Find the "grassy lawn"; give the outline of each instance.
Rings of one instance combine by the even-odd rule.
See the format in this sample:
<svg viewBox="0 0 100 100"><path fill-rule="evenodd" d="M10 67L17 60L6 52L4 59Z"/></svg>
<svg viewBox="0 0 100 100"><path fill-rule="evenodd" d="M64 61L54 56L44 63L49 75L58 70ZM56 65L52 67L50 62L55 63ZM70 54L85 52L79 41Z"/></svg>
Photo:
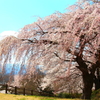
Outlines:
<svg viewBox="0 0 100 100"><path fill-rule="evenodd" d="M58 98L50 97L36 96L27 96L19 95L5 94L0 93L0 100L81 100L79 99L64 99Z"/></svg>

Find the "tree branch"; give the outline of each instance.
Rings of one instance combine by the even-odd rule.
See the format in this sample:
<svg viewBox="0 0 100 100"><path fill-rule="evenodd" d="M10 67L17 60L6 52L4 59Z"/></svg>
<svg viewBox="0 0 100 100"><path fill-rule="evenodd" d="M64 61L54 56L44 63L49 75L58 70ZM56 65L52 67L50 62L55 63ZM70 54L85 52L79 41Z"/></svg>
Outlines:
<svg viewBox="0 0 100 100"><path fill-rule="evenodd" d="M39 27L41 26L36 23L36 24L41 30L43 36L45 33L41 27Z"/></svg>
<svg viewBox="0 0 100 100"><path fill-rule="evenodd" d="M51 44L55 45L60 44L58 42L49 40L40 40L34 39L36 40L32 39L34 40L28 39L20 39L23 41L28 41L30 43L42 43L46 45L47 44Z"/></svg>
<svg viewBox="0 0 100 100"><path fill-rule="evenodd" d="M55 51L54 53L56 56L57 57L62 60L66 62L70 62L70 61L74 62L78 62L74 59L75 60L68 60L61 58ZM86 61L82 60L87 63L93 64L95 64L89 61Z"/></svg>
<svg viewBox="0 0 100 100"><path fill-rule="evenodd" d="M62 60L66 62L71 62L69 61L76 62L75 60L68 60L62 59L55 51L54 53L56 56L57 57Z"/></svg>

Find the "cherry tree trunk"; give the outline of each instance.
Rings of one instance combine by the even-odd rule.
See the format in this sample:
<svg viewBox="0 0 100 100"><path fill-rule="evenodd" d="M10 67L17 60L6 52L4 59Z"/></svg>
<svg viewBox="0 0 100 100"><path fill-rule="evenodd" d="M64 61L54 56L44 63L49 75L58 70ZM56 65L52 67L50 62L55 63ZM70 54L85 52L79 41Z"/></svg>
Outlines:
<svg viewBox="0 0 100 100"><path fill-rule="evenodd" d="M91 98L92 89L93 85L93 75L88 73L86 75L86 73L82 75L83 79L83 82L84 86L82 99L89 99L90 100Z"/></svg>
<svg viewBox="0 0 100 100"><path fill-rule="evenodd" d="M96 76L95 74L94 78L95 90L96 90L100 89L100 68L97 68L96 71Z"/></svg>
<svg viewBox="0 0 100 100"><path fill-rule="evenodd" d="M100 79L96 78L94 82L95 86L95 90L96 90L100 89Z"/></svg>

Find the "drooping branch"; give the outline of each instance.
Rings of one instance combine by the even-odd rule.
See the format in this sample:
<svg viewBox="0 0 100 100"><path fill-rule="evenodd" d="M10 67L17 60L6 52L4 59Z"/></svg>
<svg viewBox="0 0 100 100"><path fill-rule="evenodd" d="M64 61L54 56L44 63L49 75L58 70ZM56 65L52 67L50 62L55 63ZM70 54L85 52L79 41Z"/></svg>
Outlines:
<svg viewBox="0 0 100 100"><path fill-rule="evenodd" d="M55 52L54 51L55 56L59 58L59 59L64 61L67 62L71 62L69 61L76 62L75 60L67 60L62 58Z"/></svg>
<svg viewBox="0 0 100 100"><path fill-rule="evenodd" d="M60 57L57 52L54 52L55 56L59 58L59 59L64 61L67 62L71 62L69 61L73 62L77 62L76 59L71 60L67 60ZM94 64L93 62L83 60L85 63Z"/></svg>
<svg viewBox="0 0 100 100"><path fill-rule="evenodd" d="M58 42L49 40L37 40L36 38L32 40L30 39L21 39L22 41L26 41L30 43L40 43L41 44L42 43L46 45L47 44L51 44L55 45L60 44Z"/></svg>

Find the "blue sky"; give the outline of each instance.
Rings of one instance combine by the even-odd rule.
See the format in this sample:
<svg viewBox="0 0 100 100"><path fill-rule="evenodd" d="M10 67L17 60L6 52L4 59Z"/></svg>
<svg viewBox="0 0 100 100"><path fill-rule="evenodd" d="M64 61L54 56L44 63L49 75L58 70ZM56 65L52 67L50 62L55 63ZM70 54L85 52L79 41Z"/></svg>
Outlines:
<svg viewBox="0 0 100 100"><path fill-rule="evenodd" d="M65 12L65 8L66 8L71 5L73 4L78 0L0 0L0 33L2 33L4 31L17 31L21 29L19 28L23 28L26 25L34 22L35 21L36 21L37 17L43 17L42 18L51 14L57 11L64 12ZM34 16L38 16L36 17L32 17Z"/></svg>

